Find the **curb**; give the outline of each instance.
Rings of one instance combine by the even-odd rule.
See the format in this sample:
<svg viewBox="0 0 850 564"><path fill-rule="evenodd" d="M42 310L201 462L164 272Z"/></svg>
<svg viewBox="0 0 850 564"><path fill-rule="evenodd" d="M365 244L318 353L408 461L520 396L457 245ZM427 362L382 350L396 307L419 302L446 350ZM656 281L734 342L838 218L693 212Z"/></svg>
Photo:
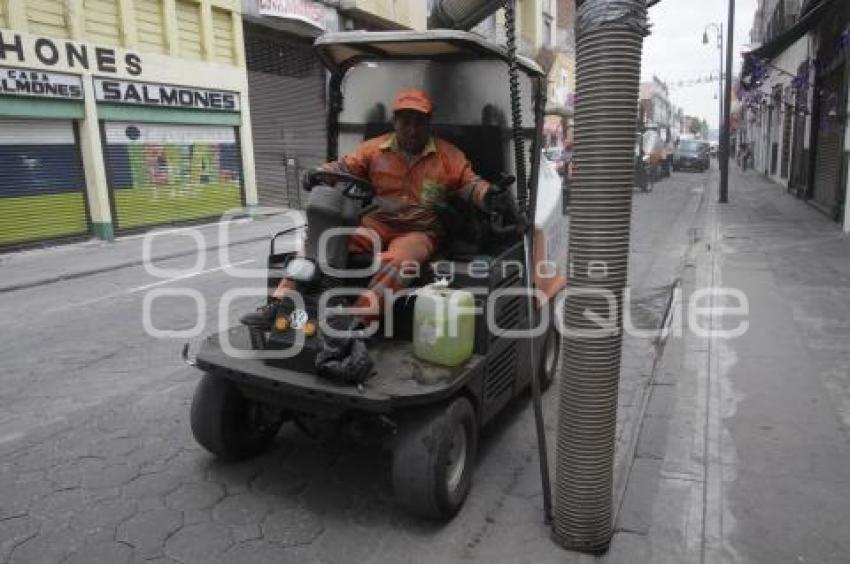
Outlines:
<svg viewBox="0 0 850 564"><path fill-rule="evenodd" d="M621 472L614 471L615 481L613 485L613 497L612 526L616 524L624 503L627 489L635 459L636 460L639 441L646 417L646 413L651 399L654 385L657 383L659 371L664 362L665 354L670 336L664 336L664 331L669 330L675 301L675 292L682 288L682 279L680 275L670 285L670 294L662 320L662 325L658 331L658 335L654 338L655 350L652 360L652 368L641 395L637 418L632 427L627 443L626 455L620 462Z"/></svg>
<svg viewBox="0 0 850 564"><path fill-rule="evenodd" d="M77 279L95 275L143 265L144 261L140 259L88 270L54 276L47 278L18 283L6 286L0 286L0 294L43 286L65 281ZM223 245L219 244L214 246L206 247L205 251L214 251L226 247L230 247L264 241L269 239L269 235L263 235L244 240ZM191 255L197 252L197 249L189 251L183 251L155 257L155 260L166 260Z"/></svg>

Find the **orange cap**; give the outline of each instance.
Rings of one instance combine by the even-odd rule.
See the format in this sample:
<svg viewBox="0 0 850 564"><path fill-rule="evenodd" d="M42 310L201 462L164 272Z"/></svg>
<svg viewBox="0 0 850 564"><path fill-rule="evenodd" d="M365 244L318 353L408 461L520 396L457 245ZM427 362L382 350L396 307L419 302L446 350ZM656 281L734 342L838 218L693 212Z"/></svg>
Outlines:
<svg viewBox="0 0 850 564"><path fill-rule="evenodd" d="M427 114L431 114L433 110L433 105L428 95L424 91L416 89L407 89L399 92L396 97L393 107L393 112L404 110L412 110Z"/></svg>

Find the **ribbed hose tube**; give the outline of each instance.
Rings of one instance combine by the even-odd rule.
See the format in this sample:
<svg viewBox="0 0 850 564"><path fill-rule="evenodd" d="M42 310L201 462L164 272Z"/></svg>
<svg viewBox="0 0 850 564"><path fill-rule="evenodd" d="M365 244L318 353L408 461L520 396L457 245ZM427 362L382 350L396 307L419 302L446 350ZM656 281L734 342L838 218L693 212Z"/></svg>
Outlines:
<svg viewBox="0 0 850 564"><path fill-rule="evenodd" d="M613 466L622 339L623 292L627 283L637 114L643 38L646 34L646 0L585 0L579 3L577 15L577 86L575 128L575 176L571 186L571 218L569 244L570 275L568 296L564 310L563 375L560 391L556 451L556 477L553 540L565 548L595 554L607 551L612 533Z"/></svg>

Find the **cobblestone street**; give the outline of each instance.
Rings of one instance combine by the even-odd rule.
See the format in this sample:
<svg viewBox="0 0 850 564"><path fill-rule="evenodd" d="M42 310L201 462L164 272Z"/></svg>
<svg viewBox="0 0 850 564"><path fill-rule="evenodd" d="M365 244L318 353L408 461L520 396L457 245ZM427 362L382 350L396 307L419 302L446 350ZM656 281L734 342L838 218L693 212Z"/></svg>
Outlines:
<svg viewBox="0 0 850 564"><path fill-rule="evenodd" d="M274 449L258 459L234 465L217 462L193 441L188 424L190 401L200 373L179 361L180 341L154 340L144 333L140 321L144 288L161 284L136 264L50 284L57 268L65 272L139 257L138 240L128 239L111 245L72 247L5 257L3 268L19 273L36 272L20 288L0 292L0 303L16 326L5 325L0 356L3 370L0 433L0 561L35 563L60 562L278 562L561 562L581 559L554 546L544 525L530 403L519 399L483 437L472 493L460 514L446 526L407 517L393 502L388 452L358 446L333 433L323 440L310 439L292 425L285 425ZM668 290L688 243L687 229L707 175L682 175L657 185L653 193L636 195L632 273L637 323L657 324ZM651 339L629 338L625 343L617 465L621 487L656 350ZM206 273L180 282L208 297L207 315L214 320L218 296L237 283L217 266L216 253L208 250ZM254 240L277 227L261 222L237 227L242 242L230 248L230 263L262 262L267 243ZM157 327L185 328L194 324L195 306L177 301L154 311ZM544 397L549 440L554 441L557 385ZM174 245L161 265L176 268L194 263L196 256L174 256ZM672 222L652 219L667 216L682 219Z"/></svg>

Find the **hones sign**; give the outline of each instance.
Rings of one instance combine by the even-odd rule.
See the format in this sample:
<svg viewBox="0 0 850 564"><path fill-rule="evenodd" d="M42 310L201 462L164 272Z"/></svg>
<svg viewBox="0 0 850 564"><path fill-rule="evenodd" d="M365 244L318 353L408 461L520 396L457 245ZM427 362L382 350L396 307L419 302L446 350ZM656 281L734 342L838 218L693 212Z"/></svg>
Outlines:
<svg viewBox="0 0 850 564"><path fill-rule="evenodd" d="M140 55L130 52L121 55L114 49L106 47L97 47L75 42L42 37L30 37L0 32L0 61L16 62L31 65L38 63L47 67L63 67L109 74L125 72L131 76L139 76L142 72L142 61Z"/></svg>
<svg viewBox="0 0 850 564"><path fill-rule="evenodd" d="M94 83L95 97L98 101L115 103L130 104L189 109L196 109L226 111L240 111L240 105L239 94L232 92L191 87L95 78Z"/></svg>

